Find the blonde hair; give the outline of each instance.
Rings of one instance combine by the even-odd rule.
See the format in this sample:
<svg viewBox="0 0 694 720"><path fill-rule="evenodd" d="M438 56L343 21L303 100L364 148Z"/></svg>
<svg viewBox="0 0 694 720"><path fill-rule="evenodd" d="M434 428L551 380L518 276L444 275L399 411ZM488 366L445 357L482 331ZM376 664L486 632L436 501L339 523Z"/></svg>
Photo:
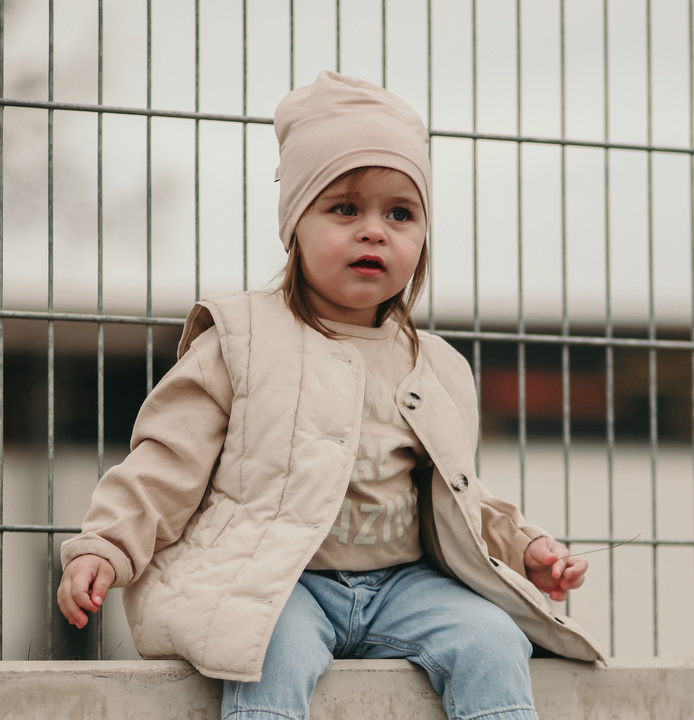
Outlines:
<svg viewBox="0 0 694 720"><path fill-rule="evenodd" d="M419 341L412 313L425 288L429 269L428 246L425 239L417 266L407 286L395 295L379 305L374 318L374 326L379 327L387 318L392 318L409 338L416 358L419 348ZM287 263L279 276L281 280L278 291L283 293L288 306L296 318L327 337L338 338L339 334L325 327L306 300L306 282L302 270L297 238L295 232L290 239ZM362 167L348 171L334 181L335 183L348 177L355 178L372 168ZM313 203L306 210L312 207Z"/></svg>

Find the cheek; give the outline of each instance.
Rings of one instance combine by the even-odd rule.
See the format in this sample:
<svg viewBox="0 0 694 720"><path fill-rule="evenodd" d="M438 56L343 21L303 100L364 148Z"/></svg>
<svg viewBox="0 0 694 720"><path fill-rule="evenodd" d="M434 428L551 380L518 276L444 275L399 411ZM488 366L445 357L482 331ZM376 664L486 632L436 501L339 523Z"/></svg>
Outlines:
<svg viewBox="0 0 694 720"><path fill-rule="evenodd" d="M409 255L409 263L413 273L420 261L422 254L426 252L426 248L424 239L414 241L411 247L411 251Z"/></svg>
<svg viewBox="0 0 694 720"><path fill-rule="evenodd" d="M304 252L304 260L316 271L329 272L344 261L344 257L341 253L339 247L326 239L324 242L314 243Z"/></svg>
<svg viewBox="0 0 694 720"><path fill-rule="evenodd" d="M312 247L304 250L300 256L301 265L304 276L309 284L324 283L331 275L332 271L335 266L330 254L326 252L326 248L316 248Z"/></svg>

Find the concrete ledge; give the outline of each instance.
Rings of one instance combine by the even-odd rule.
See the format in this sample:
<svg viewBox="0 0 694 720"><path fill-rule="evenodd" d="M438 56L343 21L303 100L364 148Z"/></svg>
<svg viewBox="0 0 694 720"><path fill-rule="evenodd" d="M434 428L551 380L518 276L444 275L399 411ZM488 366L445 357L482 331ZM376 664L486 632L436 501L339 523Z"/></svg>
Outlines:
<svg viewBox="0 0 694 720"><path fill-rule="evenodd" d="M131 718L159 720L193 719L197 720L218 719L221 699L221 682L204 678L184 661L41 661L19 662L0 662L0 719L7 720L34 718L42 719L127 720ZM540 720L689 720L694 717L694 661L649 660L635 662L613 661L608 668L562 660L532 660L531 671ZM403 718L441 720L445 718L440 702L423 671L402 660L336 660L330 671L319 681L311 706L311 720L399 720Z"/></svg>

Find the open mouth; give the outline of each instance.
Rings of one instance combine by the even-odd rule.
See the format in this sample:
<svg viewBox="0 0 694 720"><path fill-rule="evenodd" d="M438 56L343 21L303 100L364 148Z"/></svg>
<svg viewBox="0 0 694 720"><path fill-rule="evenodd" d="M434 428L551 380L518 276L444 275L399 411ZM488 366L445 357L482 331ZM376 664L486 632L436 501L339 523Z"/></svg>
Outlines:
<svg viewBox="0 0 694 720"><path fill-rule="evenodd" d="M350 265L350 267L377 270L383 270L385 269L383 265L380 260L373 258L361 258L355 262Z"/></svg>

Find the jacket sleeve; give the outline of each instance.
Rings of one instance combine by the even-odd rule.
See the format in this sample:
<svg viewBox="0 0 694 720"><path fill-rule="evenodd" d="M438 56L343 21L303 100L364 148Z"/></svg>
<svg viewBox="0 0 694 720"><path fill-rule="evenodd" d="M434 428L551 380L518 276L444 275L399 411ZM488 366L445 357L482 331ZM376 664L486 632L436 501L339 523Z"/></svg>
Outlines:
<svg viewBox="0 0 694 720"><path fill-rule="evenodd" d="M130 453L123 463L110 469L97 485L80 535L63 543L61 553L63 568L78 555L96 554L110 561L116 571L115 587L125 586L139 577L156 552L177 540L200 503L213 473L226 436L233 393L227 370L222 357L217 329L213 327L203 333L149 395L139 412L133 431Z"/></svg>
<svg viewBox="0 0 694 720"><path fill-rule="evenodd" d="M528 544L538 537L549 536L545 531L528 523L516 506L494 497L480 481L477 488L481 517L481 533L490 555L525 577L524 555ZM474 454L477 445L479 417L477 395L473 373L467 360L442 338L430 336L432 341L438 345L439 357L444 362L439 362L436 371L439 379L447 389L465 420L468 430L470 452Z"/></svg>
<svg viewBox="0 0 694 720"><path fill-rule="evenodd" d="M480 482L478 489L482 519L482 536L486 543L490 556L501 561L523 576L526 575L524 560L525 551L530 542L538 537L549 536L543 530L527 523L520 511L515 505L493 497Z"/></svg>

